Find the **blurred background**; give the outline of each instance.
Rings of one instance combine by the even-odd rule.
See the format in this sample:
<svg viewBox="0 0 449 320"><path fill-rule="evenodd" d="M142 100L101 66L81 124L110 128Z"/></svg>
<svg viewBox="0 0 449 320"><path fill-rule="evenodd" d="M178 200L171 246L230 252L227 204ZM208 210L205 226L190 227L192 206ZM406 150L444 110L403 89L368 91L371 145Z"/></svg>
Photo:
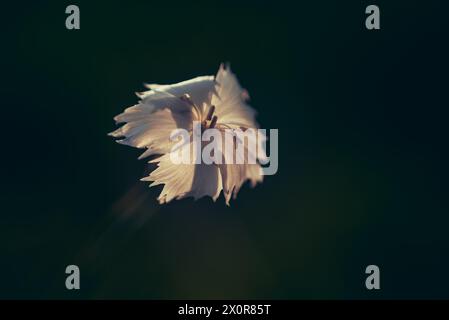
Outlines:
<svg viewBox="0 0 449 320"><path fill-rule="evenodd" d="M449 298L449 238L447 125L449 53L447 8L442 1L303 1L295 4L279 1L164 2L146 1L85 1L33 2L2 5L1 96L2 125L0 239L0 299L186 299L203 298L346 299ZM201 75L215 74L221 62L228 62L251 97L250 104L259 112L258 120L263 128L279 128L279 171L252 190L247 184L228 208L223 199L179 200L162 206L155 201L162 187L151 188L138 180L149 172L147 162L136 160L141 151L117 144L106 134L116 128L112 117L138 101L134 92L143 90L143 83L173 83ZM365 287L365 267L371 263L380 266L382 290L368 291ZM381 12L381 31L368 31L365 27L365 7L377 3ZM65 268L72 263L81 269L81 291L65 289ZM81 30L65 29L65 7L76 3L81 10Z"/></svg>

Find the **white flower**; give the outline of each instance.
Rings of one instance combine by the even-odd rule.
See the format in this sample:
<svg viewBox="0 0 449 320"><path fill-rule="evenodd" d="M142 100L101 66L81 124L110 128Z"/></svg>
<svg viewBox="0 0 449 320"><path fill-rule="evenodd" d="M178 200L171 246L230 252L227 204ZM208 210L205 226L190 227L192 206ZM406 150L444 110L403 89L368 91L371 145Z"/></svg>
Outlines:
<svg viewBox="0 0 449 320"><path fill-rule="evenodd" d="M127 123L109 135L122 138L118 143L146 149L139 159L154 155L160 156L149 162L158 163L158 167L147 177L140 180L145 181L154 181L150 186L164 184L163 189L158 199L161 204L172 200L191 196L197 199L204 196L210 196L215 201L223 190L227 206L232 195L235 197L243 183L249 179L252 186L261 181L263 176L259 163L248 163L236 164L232 160L233 154L227 154L226 150L222 155L225 160L222 164L206 164L202 163L176 164L170 160L170 155L176 142L170 140L171 133L176 129L184 129L191 133L194 121L200 122L202 129L215 128L223 132L224 136L231 134L228 129L257 129L258 125L255 120L255 111L245 103L249 98L247 92L241 88L235 76L228 67L222 64L216 76L202 76L171 85L146 85L150 90L137 94L141 99L137 105L128 108L113 119L118 123ZM196 146L191 143L186 143L181 148L187 148L194 155ZM260 139L257 143L260 154L265 154L263 150ZM235 142L231 149L236 150L236 139L230 139ZM262 159L258 152L256 159ZM246 148L244 153L250 152Z"/></svg>

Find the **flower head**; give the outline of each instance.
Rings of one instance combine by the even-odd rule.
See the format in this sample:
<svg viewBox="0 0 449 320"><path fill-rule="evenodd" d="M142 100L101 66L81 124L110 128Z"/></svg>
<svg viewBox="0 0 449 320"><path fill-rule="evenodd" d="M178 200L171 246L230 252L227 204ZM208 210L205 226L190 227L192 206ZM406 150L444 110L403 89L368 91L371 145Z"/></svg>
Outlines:
<svg viewBox="0 0 449 320"><path fill-rule="evenodd" d="M157 163L157 168L141 181L153 181L149 186L164 185L158 199L160 203L166 203L172 200L187 197L199 198L209 195L215 202L222 190L228 206L231 197L236 195L245 181L250 180L252 187L263 178L261 167L257 160L264 158L264 149L261 144L265 141L265 135L246 136L247 140L256 139L256 150L249 148L233 131L243 132L259 128L255 118L255 112L246 102L249 98L248 94L240 85L228 66L222 64L216 76L202 76L171 85L145 85L149 90L138 94L140 100L138 104L128 108L114 118L117 123L126 123L109 135L120 139L118 143L139 148L146 149L139 159L154 155L159 155L150 163ZM215 156L221 160L210 164L202 163L198 158L201 154L198 150L204 148L206 144L200 139L200 143L193 141L184 141L181 145L171 138L173 131L183 129L191 138L195 136L195 123L200 125L201 133L213 128L221 133L220 148L214 150ZM190 163L176 163L172 161L174 153L185 151L192 156ZM240 157L236 150L244 150ZM249 155L257 161L248 161Z"/></svg>

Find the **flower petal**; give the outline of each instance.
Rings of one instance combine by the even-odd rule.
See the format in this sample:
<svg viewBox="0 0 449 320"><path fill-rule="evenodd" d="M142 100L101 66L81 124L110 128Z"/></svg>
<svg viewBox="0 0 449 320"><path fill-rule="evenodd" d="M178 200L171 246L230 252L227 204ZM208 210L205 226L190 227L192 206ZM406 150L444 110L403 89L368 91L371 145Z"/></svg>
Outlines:
<svg viewBox="0 0 449 320"><path fill-rule="evenodd" d="M205 105L210 105L211 99L213 94L215 90L215 81L213 76L201 76L189 80L170 85L147 84L146 87L152 89L152 90L144 92L139 96L145 101L151 100L156 95L161 92L166 92L178 97L188 94L196 105L201 108Z"/></svg>
<svg viewBox="0 0 449 320"><path fill-rule="evenodd" d="M228 130L222 132L226 143L232 143L232 146L227 146L222 149L223 163L218 165L222 180L223 191L227 206L232 196L236 198L238 192L245 181L250 180L251 184L253 187L259 182L263 180L262 170L260 165L257 163L249 163L248 158L248 150L247 145L244 145L244 153L236 152L238 141L234 137L233 133Z"/></svg>
<svg viewBox="0 0 449 320"><path fill-rule="evenodd" d="M195 200L205 196L210 196L215 201L218 197L222 189L221 177L217 165L195 164L192 158L192 164L174 164L171 159L170 154L166 154L150 162L158 162L158 167L147 177L140 180L145 181L153 181L152 186L164 184L163 189L158 199L161 204L169 202L174 199L181 199L187 197L194 197ZM194 143L188 143L180 148L186 148L194 154ZM181 149L176 152L182 152Z"/></svg>
<svg viewBox="0 0 449 320"><path fill-rule="evenodd" d="M170 135L173 130L180 128L191 130L193 122L196 118L193 107L181 98L172 95L168 93L163 92L153 95L152 99L142 100L138 105L128 108L121 114L115 117L116 122L127 122L127 123L108 135L115 137L125 137L121 140L117 140L118 143L139 148L147 148L147 151L138 158L142 158L154 154L163 154L169 152L174 142L170 141Z"/></svg>
<svg viewBox="0 0 449 320"><path fill-rule="evenodd" d="M257 128L258 126L255 117L256 111L244 102L248 97L248 93L242 89L235 75L231 71L229 67L225 67L222 63L220 67L215 79L216 83L216 89L217 95L212 96L211 104L216 107L216 115L220 124L225 124L231 127L236 127Z"/></svg>

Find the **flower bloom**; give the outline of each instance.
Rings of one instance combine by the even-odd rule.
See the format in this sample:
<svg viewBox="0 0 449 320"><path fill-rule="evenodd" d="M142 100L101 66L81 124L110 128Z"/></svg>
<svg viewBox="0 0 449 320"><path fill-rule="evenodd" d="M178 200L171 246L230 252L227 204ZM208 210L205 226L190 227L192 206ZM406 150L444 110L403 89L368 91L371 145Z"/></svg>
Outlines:
<svg viewBox="0 0 449 320"><path fill-rule="evenodd" d="M263 145L265 139L264 135L258 138L256 152L232 135L232 130L244 131L258 128L255 118L256 113L246 102L249 98L248 94L239 84L237 79L228 66L222 64L216 76L202 76L171 85L145 85L150 90L137 94L140 99L138 104L128 108L114 118L117 123L126 123L109 135L119 138L118 143L138 148L146 149L139 159L154 155L158 155L149 163L157 163L157 168L140 180L154 182L149 186L164 185L161 193L158 198L160 204L187 197L201 198L209 195L215 202L222 190L227 206L232 196L235 198L243 183L248 179L253 187L263 179L261 167L257 160L262 160L265 156ZM198 144L188 140L179 147L179 142L171 140L171 134L177 130L183 129L191 135L195 134L194 125L200 123L202 133L210 129L219 130L228 145L215 151L215 156L223 160L216 163L207 164L197 159L201 154L194 150L204 147L204 139ZM173 152L179 152L180 147L192 155L192 161L188 163L173 163ZM249 152L255 161L236 161L235 157L240 157L236 151L242 143L245 157Z"/></svg>

